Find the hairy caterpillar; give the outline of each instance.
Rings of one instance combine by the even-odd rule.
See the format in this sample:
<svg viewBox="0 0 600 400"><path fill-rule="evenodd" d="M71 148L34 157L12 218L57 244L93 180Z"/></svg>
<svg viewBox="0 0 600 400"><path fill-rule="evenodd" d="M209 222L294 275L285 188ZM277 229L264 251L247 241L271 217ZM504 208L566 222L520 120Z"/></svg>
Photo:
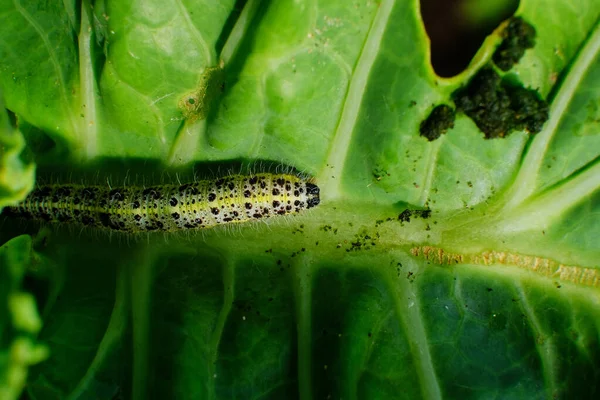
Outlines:
<svg viewBox="0 0 600 400"><path fill-rule="evenodd" d="M156 231L168 232L192 229L205 229L224 224L237 223L294 213L317 206L320 202L319 187L310 180L289 174L258 173L253 175L233 175L215 180L206 180L180 185L161 185L146 187L113 188L100 186L66 185L47 185L38 187L23 201L17 205L5 208L2 214L50 222L71 222L86 226L132 233Z"/></svg>

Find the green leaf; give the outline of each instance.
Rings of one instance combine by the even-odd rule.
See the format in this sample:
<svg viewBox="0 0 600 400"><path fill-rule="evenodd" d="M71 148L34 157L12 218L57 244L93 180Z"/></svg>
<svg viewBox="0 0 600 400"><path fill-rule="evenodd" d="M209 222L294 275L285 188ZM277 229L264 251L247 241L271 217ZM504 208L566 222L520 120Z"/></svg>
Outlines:
<svg viewBox="0 0 600 400"><path fill-rule="evenodd" d="M47 358L48 350L45 346L38 344L35 338L42 326L42 321L37 311L34 297L29 293L21 291L22 282L27 268L32 262L31 238L25 234L11 240L0 247L0 302L2 309L0 317L0 398L8 400L18 398L26 383L29 367Z"/></svg>
<svg viewBox="0 0 600 400"><path fill-rule="evenodd" d="M261 171L269 162L294 167L314 177L322 193L319 207L294 217L192 233L127 236L54 225L36 234L37 225L7 221L1 232L3 242L25 231L32 233L43 268L26 270L44 322L40 337L50 348L50 359L32 368L24 393L31 399L180 398L596 398L600 379L599 271L600 103L600 6L593 0L522 1L516 14L536 29L535 44L508 73L493 66L493 54L505 37L506 21L488 36L466 70L453 78L439 78L430 66L429 44L416 1L343 1L151 2L85 1L56 4L0 1L0 83L8 108L36 158L40 179L114 185L194 179L248 164ZM535 91L549 104L549 117L539 133L513 132L503 138L487 139L468 116L458 111L453 128L431 142L418 134L421 124L439 104L454 108L453 94L490 65L510 84ZM20 160L19 132L6 122L2 163L10 190L0 193L1 206L18 201L33 185L29 167ZM489 8L469 6L462 11L473 24L489 19ZM30 243L11 250L15 260L30 253Z"/></svg>
<svg viewBox="0 0 600 400"><path fill-rule="evenodd" d="M24 199L28 193L33 187L35 176L35 166L31 163L27 162L21 157L25 146L25 142L20 132L12 127L0 97L0 106L2 106L0 113L0 211L5 205L14 204Z"/></svg>

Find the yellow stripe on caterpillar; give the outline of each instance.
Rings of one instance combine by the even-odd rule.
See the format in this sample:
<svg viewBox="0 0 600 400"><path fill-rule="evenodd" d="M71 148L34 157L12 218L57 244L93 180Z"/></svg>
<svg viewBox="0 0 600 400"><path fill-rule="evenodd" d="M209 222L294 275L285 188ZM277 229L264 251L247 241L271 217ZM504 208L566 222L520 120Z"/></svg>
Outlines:
<svg viewBox="0 0 600 400"><path fill-rule="evenodd" d="M68 185L47 185L38 187L23 201L15 206L5 208L2 214L50 222L76 223L81 225L131 233L158 231L169 232L193 229L204 229L226 224L239 223L281 215L296 213L317 206L320 201L320 188L310 180L290 174L259 173L251 175L233 175L213 180L206 180L180 185L160 185L148 187L135 187L112 188L100 186Z"/></svg>

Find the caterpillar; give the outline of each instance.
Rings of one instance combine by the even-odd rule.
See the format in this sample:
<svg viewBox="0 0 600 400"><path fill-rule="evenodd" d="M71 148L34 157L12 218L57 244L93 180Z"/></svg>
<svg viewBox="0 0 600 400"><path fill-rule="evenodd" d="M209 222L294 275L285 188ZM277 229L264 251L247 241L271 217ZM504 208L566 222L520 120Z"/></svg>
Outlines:
<svg viewBox="0 0 600 400"><path fill-rule="evenodd" d="M205 180L175 185L138 186L117 188L77 185L49 185L39 186L29 194L27 198L15 206L6 207L2 212L6 215L49 222L74 223L78 225L131 233L158 231L169 232L196 229L204 229L226 224L239 223L295 213L317 206L320 202L320 189L312 180L289 174L258 173L251 175L233 175L215 180Z"/></svg>

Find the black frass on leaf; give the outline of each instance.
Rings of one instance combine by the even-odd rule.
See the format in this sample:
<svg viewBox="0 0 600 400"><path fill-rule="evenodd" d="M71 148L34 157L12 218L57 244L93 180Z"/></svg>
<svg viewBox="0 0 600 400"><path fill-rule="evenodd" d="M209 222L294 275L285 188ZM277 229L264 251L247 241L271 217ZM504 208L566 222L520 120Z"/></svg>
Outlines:
<svg viewBox="0 0 600 400"><path fill-rule="evenodd" d="M457 107L457 111L462 112L471 118L488 139L505 137L515 130L526 130L533 134L538 133L548 118L548 105L536 91L524 88L521 84L510 82L506 79L502 79L492 68L486 67L479 71L470 81L467 86L459 89L452 94Z"/></svg>
<svg viewBox="0 0 600 400"><path fill-rule="evenodd" d="M446 105L437 105L425 120L421 122L420 129L420 135L426 137L430 142L438 138L448 130L454 127L455 115L455 111L450 107Z"/></svg>
<svg viewBox="0 0 600 400"><path fill-rule="evenodd" d="M534 47L535 43L536 32L534 27L519 17L512 17L503 33L502 31L503 40L493 55L493 62L503 71L508 71L521 59L527 49Z"/></svg>

